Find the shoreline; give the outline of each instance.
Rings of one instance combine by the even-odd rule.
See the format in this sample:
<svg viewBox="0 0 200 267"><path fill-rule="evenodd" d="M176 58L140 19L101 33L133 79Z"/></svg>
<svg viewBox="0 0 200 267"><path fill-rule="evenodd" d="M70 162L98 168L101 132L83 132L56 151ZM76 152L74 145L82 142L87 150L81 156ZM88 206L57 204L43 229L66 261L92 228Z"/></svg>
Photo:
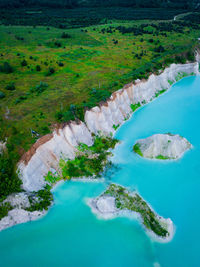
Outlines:
<svg viewBox="0 0 200 267"><path fill-rule="evenodd" d="M34 157L33 167L36 168L38 160L41 167L41 158L37 155L38 150L40 155L44 153L44 159L46 156L45 150L52 140L52 138L56 137L56 132L54 132L51 139L46 142L39 145L32 156L29 161L25 166L23 162L19 162L19 169L21 173L21 177L23 184L23 188L25 184L32 185L34 177L37 177L38 173L34 173L32 167L32 161ZM73 121L69 126L67 125L66 133L69 132L68 128L72 130L70 130L74 135L74 137L77 142L81 142L83 139L86 140L86 143L91 143L90 133L93 132L88 125L88 118L85 124L81 122L79 124L75 124ZM143 83L148 83L152 79L160 79L160 75L164 75L165 71L170 69L172 65L175 69L175 67L188 68L192 67L195 72L196 70L196 74L190 75L190 69L188 76L195 76L199 75L199 71L196 69L200 66L197 61L194 63L189 63L181 65L182 64L173 64L165 69L162 73L156 76L154 74L150 75L148 79L144 81L137 82L134 86L140 86L145 84ZM160 95L152 97L153 98L144 103L140 102L141 106L137 109L135 111L131 111L129 105L127 111L128 117L126 116L120 121L119 126L116 130L112 129L113 136L115 135L117 131L124 123L130 119L134 112L138 110L141 107L145 105L150 103L160 96ZM130 96L129 87L124 86L124 88L114 92L110 99L108 99L106 103L110 103L115 100L115 96L119 93L119 97L123 93L127 95L128 91ZM78 179L73 179L73 181L92 182L100 182L99 178L95 180L91 179L82 180L82 178ZM38 183L36 180L36 185L42 188L45 184L41 177L41 173L40 172ZM51 192L64 181L62 179L52 187ZM96 107L85 113L85 120L87 117L88 112L92 114L93 110L99 109L99 107ZM174 79L173 84L170 85L163 94L170 90L174 84L178 82ZM61 130L58 130L58 134L62 139L64 136ZM125 98L122 98L120 103L124 102L123 104L127 105L127 101L125 101ZM76 134L80 131L78 129L82 131L83 135L81 137ZM9 216L6 216L0 220L0 226L3 219ZM30 187L28 191L24 188L26 192L31 192ZM104 106L100 106L100 108L104 109ZM72 156L72 148L70 148L71 154ZM147 85L147 89L145 90L149 90L149 87ZM45 169L42 167L40 171ZM48 166L50 165L45 165L45 168ZM182 77L181 80L186 77ZM9 226L5 228L7 228L14 225ZM133 104L135 102L132 100ZM41 218L39 216L37 219ZM94 121L96 121L94 117ZM33 175L32 177L29 175ZM0 229L3 230L4 228ZM55 157L54 160L55 162ZM31 220L26 220L29 221ZM111 127L112 128L112 124Z"/></svg>
<svg viewBox="0 0 200 267"><path fill-rule="evenodd" d="M175 233L175 226L170 218L166 218L166 219L163 217L158 215L149 203L145 200L142 200L148 205L151 210L156 216L157 219L162 223L166 225L167 223L167 227L169 234L169 236L165 237L161 237L155 234L152 230L147 228L144 224L140 213L126 209L121 210L116 207L112 207L113 209L112 211L103 213L98 209L97 204L98 200L104 198L104 194L107 190L103 191L101 195L94 198L87 198L85 199L85 203L90 207L92 212L96 217L97 219L102 220L110 220L120 217L124 217L128 218L132 220L137 220L139 223L142 229L144 229L146 234L155 242L166 243L170 242L173 238ZM134 191L135 194L135 192L140 195L138 191ZM128 189L127 187L124 188Z"/></svg>

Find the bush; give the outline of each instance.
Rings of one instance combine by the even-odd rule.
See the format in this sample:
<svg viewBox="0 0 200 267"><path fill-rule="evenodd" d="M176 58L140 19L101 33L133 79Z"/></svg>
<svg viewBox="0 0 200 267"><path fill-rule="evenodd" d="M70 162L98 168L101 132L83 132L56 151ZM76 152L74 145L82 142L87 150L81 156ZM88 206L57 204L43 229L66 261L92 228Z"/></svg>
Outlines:
<svg viewBox="0 0 200 267"><path fill-rule="evenodd" d="M0 65L0 72L2 72L8 74L13 72L13 68L12 67L8 62L4 62L3 65Z"/></svg>
<svg viewBox="0 0 200 267"><path fill-rule="evenodd" d="M47 76L49 76L55 73L55 71L53 67L51 67L48 69Z"/></svg>
<svg viewBox="0 0 200 267"><path fill-rule="evenodd" d="M16 89L15 86L15 84L13 83L8 84L5 88L7 90L8 90L12 91Z"/></svg>
<svg viewBox="0 0 200 267"><path fill-rule="evenodd" d="M36 65L36 71L41 71L41 69L40 65Z"/></svg>
<svg viewBox="0 0 200 267"><path fill-rule="evenodd" d="M25 59L21 62L21 66L27 66L27 61Z"/></svg>
<svg viewBox="0 0 200 267"><path fill-rule="evenodd" d="M36 95L38 95L45 91L47 89L48 85L47 83L41 82L40 81L39 85L36 86L30 89L30 93L36 93Z"/></svg>
<svg viewBox="0 0 200 267"><path fill-rule="evenodd" d="M21 96L15 100L15 104L18 104L27 99L27 96Z"/></svg>
<svg viewBox="0 0 200 267"><path fill-rule="evenodd" d="M58 66L62 67L63 66L65 65L61 62L58 62Z"/></svg>
<svg viewBox="0 0 200 267"><path fill-rule="evenodd" d="M63 45L59 42L57 41L53 44L57 47L61 47Z"/></svg>
<svg viewBox="0 0 200 267"><path fill-rule="evenodd" d="M42 135L46 135L46 134L50 133L50 130L48 126L44 126L42 127L41 128L41 133Z"/></svg>
<svg viewBox="0 0 200 267"><path fill-rule="evenodd" d="M0 99L4 98L5 96L5 94L4 93L0 91Z"/></svg>
<svg viewBox="0 0 200 267"><path fill-rule="evenodd" d="M38 191L35 196L39 199L39 202L33 202L33 201L30 196L29 200L31 204L32 203L30 208L27 208L28 211L33 211L37 210L41 211L43 210L47 210L50 205L51 205L53 198L52 194L50 190L50 186L48 185L46 185L44 189Z"/></svg>
<svg viewBox="0 0 200 267"><path fill-rule="evenodd" d="M155 47L154 51L160 53L165 51L164 47L161 45L157 47Z"/></svg>
<svg viewBox="0 0 200 267"><path fill-rule="evenodd" d="M61 38L65 39L70 38L72 37L67 33L63 32L61 36Z"/></svg>
<svg viewBox="0 0 200 267"><path fill-rule="evenodd" d="M143 154L140 148L140 144L138 143L136 143L133 147L134 152L138 154L143 157Z"/></svg>
<svg viewBox="0 0 200 267"><path fill-rule="evenodd" d="M6 204L1 204L0 207L0 221L3 217L7 216L8 212L8 211L12 209L12 206L8 203L4 203Z"/></svg>

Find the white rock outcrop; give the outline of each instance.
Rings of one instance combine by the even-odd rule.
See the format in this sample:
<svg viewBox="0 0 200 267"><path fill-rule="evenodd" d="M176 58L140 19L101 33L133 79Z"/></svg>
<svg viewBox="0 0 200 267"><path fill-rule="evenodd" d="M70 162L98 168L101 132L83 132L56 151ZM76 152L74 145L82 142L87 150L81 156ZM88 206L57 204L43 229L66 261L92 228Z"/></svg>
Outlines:
<svg viewBox="0 0 200 267"><path fill-rule="evenodd" d="M88 204L91 208L93 212L94 213L105 219L111 218L115 216L117 212L117 209L115 203L115 198L110 196L103 196L101 197L88 200Z"/></svg>
<svg viewBox="0 0 200 267"><path fill-rule="evenodd" d="M93 144L93 139L91 134L85 124L82 122L78 123L72 122L62 128L54 131L53 134L47 135L39 139L33 146L24 156L24 157L19 164L18 168L23 184L23 189L27 191L37 191L41 189L45 184L44 176L51 170L52 171L54 170L59 172L59 160L62 158L66 159L70 159L74 158L77 151L76 146L81 143L84 143L90 146Z"/></svg>
<svg viewBox="0 0 200 267"><path fill-rule="evenodd" d="M177 159L181 157L185 151L186 151L192 147L192 146L185 138L178 135L166 134L156 134L147 138L138 140L136 143L136 145L142 153L143 157L153 159Z"/></svg>
<svg viewBox="0 0 200 267"><path fill-rule="evenodd" d="M114 133L113 125L117 125L122 123L132 112L129 104L135 104L139 102L141 104L150 102L155 96L159 91L166 90L170 88L172 83L174 83L183 75L185 76L193 74L194 75L199 74L198 68L199 64L197 63L190 63L188 64L173 64L167 68L158 76L153 74L149 76L148 80L143 81L137 80L134 85L133 83L127 85L122 89L115 92L112 95L105 104L100 105L99 107L95 107L85 113L85 121L87 126L90 131L96 134L100 132L106 135L110 135L110 133Z"/></svg>
<svg viewBox="0 0 200 267"><path fill-rule="evenodd" d="M34 220L38 219L40 217L46 213L46 211L41 211L43 212L38 211L30 212L23 209L20 209L16 208L9 211L7 216L0 220L0 231L9 227L13 226L17 224L23 223Z"/></svg>
<svg viewBox="0 0 200 267"><path fill-rule="evenodd" d="M29 208L30 206L29 198L28 197L27 193L23 192L19 193L15 193L8 196L3 202L3 204L8 203L13 207L16 208L21 209L25 208Z"/></svg>
<svg viewBox="0 0 200 267"><path fill-rule="evenodd" d="M6 142L0 141L0 154L4 152L3 151L7 150L6 149Z"/></svg>

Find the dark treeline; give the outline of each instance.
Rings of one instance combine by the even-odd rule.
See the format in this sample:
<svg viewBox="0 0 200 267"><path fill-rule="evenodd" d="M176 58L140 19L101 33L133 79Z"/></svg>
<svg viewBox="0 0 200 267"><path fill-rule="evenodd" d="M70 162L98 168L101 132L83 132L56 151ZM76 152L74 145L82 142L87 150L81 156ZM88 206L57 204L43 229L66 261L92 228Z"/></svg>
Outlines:
<svg viewBox="0 0 200 267"><path fill-rule="evenodd" d="M152 8L137 8L139 9L124 7L110 7L90 8L85 7L83 8L67 9L55 8L41 8L40 10L36 9L18 8L13 8L1 10L0 15L0 20L2 24L7 25L13 25L36 26L40 25L45 26L51 26L61 28L83 27L92 25L103 24L107 23L107 20L111 20L115 19L120 20L139 20L146 19L163 20L172 19L177 14L185 12L183 9L179 10L170 9Z"/></svg>
<svg viewBox="0 0 200 267"><path fill-rule="evenodd" d="M112 7L116 6L121 7L126 7L149 8L167 8L182 9L186 9L197 8L198 6L198 0L170 0L172 1L164 0L140 0L142 1L136 0L87 0L83 1L79 0L8 0L10 1L4 0L0 0L0 7L8 8L13 7L17 8L20 7L45 7L62 8L66 8L89 7Z"/></svg>

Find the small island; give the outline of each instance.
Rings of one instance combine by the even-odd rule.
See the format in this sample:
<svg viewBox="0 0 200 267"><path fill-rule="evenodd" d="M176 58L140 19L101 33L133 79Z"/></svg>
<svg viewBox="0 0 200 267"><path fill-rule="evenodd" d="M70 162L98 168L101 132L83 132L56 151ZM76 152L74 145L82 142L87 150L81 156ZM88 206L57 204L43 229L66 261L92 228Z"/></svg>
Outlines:
<svg viewBox="0 0 200 267"><path fill-rule="evenodd" d="M105 192L102 193L99 197L89 200L88 203L94 213L105 219L108 219L117 216L131 214L135 215L139 215L145 228L160 240L168 241L172 238L173 232L173 222L169 219L165 219L157 215L143 199L137 192L130 192L123 186L112 183L108 187Z"/></svg>
<svg viewBox="0 0 200 267"><path fill-rule="evenodd" d="M168 134L156 134L151 136L147 138L138 140L133 147L134 152L141 156L141 157L153 159L164 160L174 160L178 159L183 155L185 151L191 149L192 145L183 137L179 135L174 135L170 133L166 133Z"/></svg>

